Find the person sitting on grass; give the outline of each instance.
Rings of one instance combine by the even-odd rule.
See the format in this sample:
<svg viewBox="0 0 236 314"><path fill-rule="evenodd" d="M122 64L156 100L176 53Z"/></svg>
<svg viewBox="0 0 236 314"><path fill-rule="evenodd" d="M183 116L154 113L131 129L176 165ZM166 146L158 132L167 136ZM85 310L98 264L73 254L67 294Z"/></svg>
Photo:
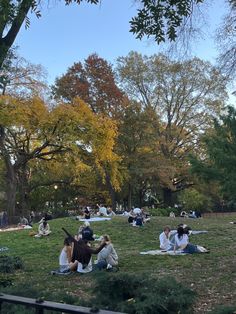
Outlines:
<svg viewBox="0 0 236 314"><path fill-rule="evenodd" d="M69 238L73 243L72 263L73 262L78 261L77 272L82 273L87 273L92 271L92 254L98 254L106 245L105 241L104 240L102 241L100 246L96 248L92 248L89 242L94 240L94 238L87 232L82 231L82 239L77 240L70 235L64 228L62 228Z"/></svg>
<svg viewBox="0 0 236 314"><path fill-rule="evenodd" d="M133 223L133 226L137 226L142 227L144 225L144 221L142 215L141 214L137 214L137 215Z"/></svg>
<svg viewBox="0 0 236 314"><path fill-rule="evenodd" d="M159 237L160 245L160 249L164 251L169 251L174 249L174 245L173 244L170 240L171 234L172 236L171 230L169 226L165 226L162 233L161 233Z"/></svg>
<svg viewBox="0 0 236 314"><path fill-rule="evenodd" d="M97 260L96 268L100 270L105 268L110 269L113 267L118 265L118 256L116 251L114 248L110 238L108 235L104 235L102 239L105 243L106 244L104 248L98 253Z"/></svg>
<svg viewBox="0 0 236 314"><path fill-rule="evenodd" d="M207 253L209 252L206 248L196 245L189 243L189 239L188 234L189 231L184 228L182 227L184 226L179 226L177 230L177 235L176 233L174 240L175 238L174 252L179 251L180 251L183 253L193 254L194 253Z"/></svg>
<svg viewBox="0 0 236 314"><path fill-rule="evenodd" d="M84 211L84 219L90 219L91 216L89 207L87 206Z"/></svg>
<svg viewBox="0 0 236 314"><path fill-rule="evenodd" d="M60 253L59 260L60 272L62 272L62 273L76 270L78 263L78 261L76 261L72 262L72 248L71 244L73 243L71 241L68 237L64 239L64 246Z"/></svg>
<svg viewBox="0 0 236 314"><path fill-rule="evenodd" d="M38 234L34 236L37 237L48 236L51 232L50 227L47 221L46 220L42 220L44 221L39 225L38 230Z"/></svg>
<svg viewBox="0 0 236 314"><path fill-rule="evenodd" d="M82 238L82 232L85 233L89 234L90 237L93 237L93 231L90 226L90 223L87 221L85 221L84 224L79 227L78 231L78 235L76 236L75 237L76 240L80 240L78 239Z"/></svg>
<svg viewBox="0 0 236 314"><path fill-rule="evenodd" d="M134 219L135 221L136 216L134 212L133 213L133 209L132 208L128 214L128 223L133 223Z"/></svg>

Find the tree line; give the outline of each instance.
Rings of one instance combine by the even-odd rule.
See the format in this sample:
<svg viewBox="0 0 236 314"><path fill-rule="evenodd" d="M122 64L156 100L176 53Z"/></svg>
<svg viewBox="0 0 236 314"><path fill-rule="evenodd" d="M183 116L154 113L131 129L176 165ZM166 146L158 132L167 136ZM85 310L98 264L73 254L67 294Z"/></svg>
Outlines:
<svg viewBox="0 0 236 314"><path fill-rule="evenodd" d="M171 206L182 199L186 204L189 193L201 198L202 206L211 208L225 200L233 200L233 187L230 182L224 183L234 173L223 167L224 151L219 152L219 145L225 145L224 135L220 141L220 132L228 132L234 117L234 111L231 107L226 113L227 88L228 78L216 67L205 61L195 58L181 62L177 62L162 54L147 57L136 52L130 52L127 56L118 58L117 64L113 66L96 54L89 55L84 61L75 62L66 72L55 80L55 85L47 87L43 69L19 58L13 50L4 64L4 74L1 78L0 84L1 92L0 123L2 130L0 145L2 190L6 190L6 207L10 216L33 208L42 208L46 202L55 201L55 196L65 207L69 202L76 206L76 200L82 203L93 204L99 202L111 204L114 210L117 202L129 208L133 205ZM229 147L234 135L228 135ZM210 195L208 186L213 186ZM227 159L231 157L228 150Z"/></svg>

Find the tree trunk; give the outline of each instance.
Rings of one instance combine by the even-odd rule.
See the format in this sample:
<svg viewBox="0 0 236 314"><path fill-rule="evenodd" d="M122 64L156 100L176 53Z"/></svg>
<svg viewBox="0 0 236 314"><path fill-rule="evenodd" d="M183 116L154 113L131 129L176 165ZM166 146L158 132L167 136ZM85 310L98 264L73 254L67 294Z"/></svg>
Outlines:
<svg viewBox="0 0 236 314"><path fill-rule="evenodd" d="M131 184L129 184L128 187L128 209L131 210L132 206L132 193Z"/></svg>
<svg viewBox="0 0 236 314"><path fill-rule="evenodd" d="M18 177L20 202L20 207L22 211L21 215L27 216L29 212L29 193L28 174L28 170L26 166L27 165L23 165L18 173Z"/></svg>
<svg viewBox="0 0 236 314"><path fill-rule="evenodd" d="M10 162L6 164L6 209L9 217L9 221L12 222L15 215L15 202L16 198L17 182L16 177L15 170L12 164Z"/></svg>
<svg viewBox="0 0 236 314"><path fill-rule="evenodd" d="M111 183L110 177L108 173L106 171L106 182L108 189L111 199L112 203L112 210L115 211L116 211L116 196L115 191Z"/></svg>
<svg viewBox="0 0 236 314"><path fill-rule="evenodd" d="M14 217L15 215L15 203L16 195L17 183L15 169L11 162L11 158L5 147L5 129L1 124L0 126L0 152L4 162L5 163L6 171L5 178L6 176L6 207L7 213L9 217L9 221L12 222L13 215Z"/></svg>
<svg viewBox="0 0 236 314"><path fill-rule="evenodd" d="M173 204L172 203L172 190L168 188L163 188L163 196L164 206L169 207L170 205L170 208Z"/></svg>
<svg viewBox="0 0 236 314"><path fill-rule="evenodd" d="M0 32L2 36L1 35L0 42L0 70L9 50L13 44L20 29L31 7L33 3L33 0L22 0L19 5L18 8L17 13L10 26L6 34L4 34L7 26L7 22L9 22L9 20L2 24L1 25ZM4 38L2 34L6 35L4 36Z"/></svg>

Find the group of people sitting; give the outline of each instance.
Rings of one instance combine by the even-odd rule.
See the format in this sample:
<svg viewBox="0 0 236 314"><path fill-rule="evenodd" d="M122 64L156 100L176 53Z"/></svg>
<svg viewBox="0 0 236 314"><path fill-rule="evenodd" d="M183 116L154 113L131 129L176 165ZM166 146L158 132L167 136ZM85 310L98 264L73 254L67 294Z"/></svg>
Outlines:
<svg viewBox="0 0 236 314"><path fill-rule="evenodd" d="M188 213L186 211L182 211L180 214L180 217L187 218L200 218L202 217L200 212L198 211L193 211L195 210L191 211Z"/></svg>
<svg viewBox="0 0 236 314"><path fill-rule="evenodd" d="M150 219L149 214L145 212L143 208L141 208L135 207L137 208L132 208L128 214L128 223L133 225L134 226L143 226L146 222L150 221Z"/></svg>
<svg viewBox="0 0 236 314"><path fill-rule="evenodd" d="M96 210L94 211L88 206L85 207L83 211L83 215L84 219L90 219L92 215L103 217L104 216L111 216L116 215L115 213L110 206L106 207L105 205L101 205L97 204L96 206Z"/></svg>
<svg viewBox="0 0 236 314"><path fill-rule="evenodd" d="M90 227L89 223L85 221L84 225L79 228L78 234L73 237L63 228L67 236L64 241L64 246L59 257L60 272L64 273L72 271L76 271L80 273L86 273L90 272L95 269L101 270L102 269L111 269L118 265L118 256L116 251L114 248L110 238L108 235L103 235L100 239L100 245L94 249L91 245L91 241L95 241L93 231ZM92 261L92 255L97 253L97 260L93 265Z"/></svg>
<svg viewBox="0 0 236 314"><path fill-rule="evenodd" d="M189 236L191 233L191 228L190 228L184 224L179 224L177 230L178 231L174 230L172 231L169 226L165 226L163 231L160 235L159 237L160 245L161 250L166 251L171 251L185 253L191 254L196 253L207 253L210 251L205 248L201 246L197 245L195 245L189 242Z"/></svg>

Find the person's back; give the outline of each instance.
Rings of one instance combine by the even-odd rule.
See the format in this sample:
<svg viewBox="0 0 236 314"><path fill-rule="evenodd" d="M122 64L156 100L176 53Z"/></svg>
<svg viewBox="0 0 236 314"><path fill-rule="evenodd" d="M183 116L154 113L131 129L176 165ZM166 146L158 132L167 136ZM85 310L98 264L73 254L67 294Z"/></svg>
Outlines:
<svg viewBox="0 0 236 314"><path fill-rule="evenodd" d="M143 219L141 215L139 215L137 216L135 222L136 220L136 226L143 226Z"/></svg>

